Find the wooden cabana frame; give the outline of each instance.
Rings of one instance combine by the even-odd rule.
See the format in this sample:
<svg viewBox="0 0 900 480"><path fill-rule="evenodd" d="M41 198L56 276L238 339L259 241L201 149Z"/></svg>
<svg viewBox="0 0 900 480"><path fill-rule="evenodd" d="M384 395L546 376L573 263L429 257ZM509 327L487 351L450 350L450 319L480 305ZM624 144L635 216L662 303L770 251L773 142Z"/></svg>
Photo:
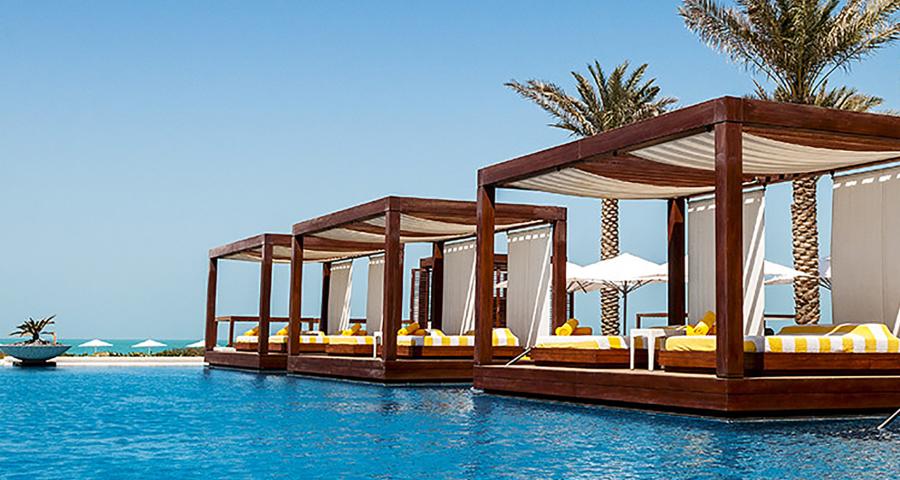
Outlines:
<svg viewBox="0 0 900 480"><path fill-rule="evenodd" d="M270 352L268 340L271 322L287 322L288 318L271 316L271 300L273 267L274 263L290 263L291 236L287 234L263 233L214 248L209 251L205 329L205 360L212 366L266 370L285 370L287 362L286 352ZM218 270L219 260L230 260L260 263L260 279L258 312L257 316L242 316L236 315L216 316ZM256 352L234 351L219 351L215 349L218 335L218 327L220 323L229 323L229 347L233 346L235 323L254 323L259 325ZM306 319L313 323L315 319Z"/></svg>
<svg viewBox="0 0 900 480"><path fill-rule="evenodd" d="M471 381L473 359L398 359L397 332L401 327L403 286L403 246L408 243L432 243L430 266L436 279L442 278L444 247L446 242L474 237L476 221L476 202L406 197L386 197L293 225L288 370L294 373L384 381ZM302 264L312 258L323 264L326 271L330 262L371 255L383 252L385 262L382 309L382 341L377 358L342 357L301 353L299 344L302 279ZM514 204L497 204L498 232L548 224L556 230L565 231L566 210L558 207ZM433 287L438 292L430 297L433 327L441 327L442 289L439 279ZM555 256L565 265L565 235L555 246ZM329 320L323 307L320 329L326 332ZM565 299L563 295L562 308L554 314L565 317Z"/></svg>
<svg viewBox="0 0 900 480"><path fill-rule="evenodd" d="M745 188L900 161L900 117L852 112L739 98L723 97L671 112L658 117L480 169L477 188L478 220L476 282L476 387L491 391L649 405L654 407L707 410L723 414L852 409L883 409L900 405L900 376L836 376L824 376L745 378L748 368L743 350L742 193ZM490 294L497 190L506 188L601 198L652 199L667 201L668 279L668 318L679 325L685 316L685 200L695 195L715 195L716 302L717 328L714 376L605 369L566 369L529 366L494 366L489 332Z"/></svg>

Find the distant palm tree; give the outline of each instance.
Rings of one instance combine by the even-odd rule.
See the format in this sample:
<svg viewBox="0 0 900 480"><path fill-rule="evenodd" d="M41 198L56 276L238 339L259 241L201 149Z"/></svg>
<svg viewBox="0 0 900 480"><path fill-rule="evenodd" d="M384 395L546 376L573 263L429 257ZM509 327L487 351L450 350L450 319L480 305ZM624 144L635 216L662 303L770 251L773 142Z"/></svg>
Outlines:
<svg viewBox="0 0 900 480"><path fill-rule="evenodd" d="M17 336L21 337L32 336L26 343L30 344L42 342L40 337L44 329L50 325L54 324L55 315L38 320L28 317L30 318L15 328L17 329L9 334L12 336Z"/></svg>
<svg viewBox="0 0 900 480"><path fill-rule="evenodd" d="M852 63L859 61L900 37L900 25L893 16L900 8L900 0L847 0L839 10L839 0L737 0L738 9L722 7L716 0L684 0L679 12L688 28L698 34L710 47L727 55L735 62L764 79L762 83L754 79L757 97L776 101L805 104L856 111L865 111L883 103L881 98L860 93L856 89L845 87L829 89L827 83L830 75L839 69L848 71ZM810 276L796 278L794 285L797 323L816 323L819 319L818 244L816 191L817 177L809 176L793 180L792 225L794 268ZM771 84L771 90L767 90L763 84Z"/></svg>
<svg viewBox="0 0 900 480"><path fill-rule="evenodd" d="M589 79L577 72L570 72L576 81L577 97L569 95L560 87L552 83L532 79L524 83L512 81L505 84L523 97L533 102L550 114L557 121L550 126L570 131L573 136L586 137L658 115L666 111L677 100L670 97L659 97L660 89L655 83L655 79L643 80L648 65L644 64L629 72L629 62L625 61L617 67L607 76L597 60L593 65L588 65ZM601 216L601 259L613 258L619 254L619 217L618 200L609 198L602 201ZM619 334L618 294L615 289L608 288L601 291L602 322L601 329L604 334Z"/></svg>

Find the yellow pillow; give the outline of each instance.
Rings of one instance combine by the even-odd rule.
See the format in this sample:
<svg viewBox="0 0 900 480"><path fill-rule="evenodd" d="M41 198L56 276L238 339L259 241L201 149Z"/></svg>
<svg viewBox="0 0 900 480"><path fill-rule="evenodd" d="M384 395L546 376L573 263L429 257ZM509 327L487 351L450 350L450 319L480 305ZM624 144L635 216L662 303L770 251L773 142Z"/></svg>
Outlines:
<svg viewBox="0 0 900 480"><path fill-rule="evenodd" d="M353 336L357 334L360 330L361 329L361 325L357 323L351 325L350 328L343 330L341 334L344 336Z"/></svg>
<svg viewBox="0 0 900 480"><path fill-rule="evenodd" d="M420 326L418 322L414 322L405 327L400 329L397 333L399 335L413 335L418 330Z"/></svg>
<svg viewBox="0 0 900 480"><path fill-rule="evenodd" d="M429 332L433 335L439 337L446 337L446 334L439 329L433 329Z"/></svg>
<svg viewBox="0 0 900 480"><path fill-rule="evenodd" d="M418 329L411 333L411 335L416 336L424 336L428 334L427 330L423 329Z"/></svg>
<svg viewBox="0 0 900 480"><path fill-rule="evenodd" d="M578 326L579 323L577 319L572 318L566 321L566 323L556 329L555 332L557 336L570 336L575 330Z"/></svg>
<svg viewBox="0 0 900 480"><path fill-rule="evenodd" d="M244 332L242 336L258 336L258 331L259 327L257 326L258 327L253 327L253 328Z"/></svg>
<svg viewBox="0 0 900 480"><path fill-rule="evenodd" d="M716 318L715 313L708 310L701 320L694 326L687 325L686 334L690 336L710 335L715 333L715 324Z"/></svg>
<svg viewBox="0 0 900 480"><path fill-rule="evenodd" d="M593 332L591 327L576 327L571 334L572 335L585 336L590 336Z"/></svg>
<svg viewBox="0 0 900 480"><path fill-rule="evenodd" d="M288 328L287 326L277 331L275 335L278 336L287 336L288 334Z"/></svg>

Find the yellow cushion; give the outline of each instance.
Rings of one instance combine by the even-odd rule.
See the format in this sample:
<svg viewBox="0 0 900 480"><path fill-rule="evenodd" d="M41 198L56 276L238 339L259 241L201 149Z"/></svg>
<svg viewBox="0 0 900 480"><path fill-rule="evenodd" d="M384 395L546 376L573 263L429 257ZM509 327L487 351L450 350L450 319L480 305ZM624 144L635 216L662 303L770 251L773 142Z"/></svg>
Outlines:
<svg viewBox="0 0 900 480"><path fill-rule="evenodd" d="M572 333L573 336L588 336L592 335L593 332L591 327L577 327Z"/></svg>
<svg viewBox="0 0 900 480"><path fill-rule="evenodd" d="M555 332L557 336L567 336L572 335L574 331L578 326L579 323L577 319L572 318L568 320L560 327L556 328Z"/></svg>
<svg viewBox="0 0 900 480"><path fill-rule="evenodd" d="M412 336L424 336L428 334L427 330L423 329L418 329L409 334Z"/></svg>
<svg viewBox="0 0 900 480"><path fill-rule="evenodd" d="M665 350L670 351L712 352L716 352L716 336L708 335L696 336L676 336L668 337L665 342ZM754 341L748 340L745 336L744 345L744 352L753 352L762 351Z"/></svg>
<svg viewBox="0 0 900 480"><path fill-rule="evenodd" d="M258 336L258 333L259 327L257 326L246 331L241 335L244 336Z"/></svg>
<svg viewBox="0 0 900 480"><path fill-rule="evenodd" d="M442 337L447 337L447 335L439 329L434 329L430 330L430 335L435 337L439 337L444 338Z"/></svg>
<svg viewBox="0 0 900 480"><path fill-rule="evenodd" d="M715 333L715 324L716 318L715 313L711 311L707 311L705 315L701 319L695 326L688 325L686 329L686 334L690 336L711 335Z"/></svg>
<svg viewBox="0 0 900 480"><path fill-rule="evenodd" d="M279 330L275 333L275 336L284 336L288 335L288 328L286 325L285 327Z"/></svg>
<svg viewBox="0 0 900 480"><path fill-rule="evenodd" d="M414 322L401 329L396 333L399 335L411 335L418 330L420 326L418 322Z"/></svg>

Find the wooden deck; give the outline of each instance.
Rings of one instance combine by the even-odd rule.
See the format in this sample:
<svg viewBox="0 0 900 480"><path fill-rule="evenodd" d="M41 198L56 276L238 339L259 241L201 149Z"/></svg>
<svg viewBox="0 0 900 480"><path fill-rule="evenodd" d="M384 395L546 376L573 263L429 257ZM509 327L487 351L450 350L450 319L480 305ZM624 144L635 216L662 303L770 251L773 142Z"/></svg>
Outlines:
<svg viewBox="0 0 900 480"><path fill-rule="evenodd" d="M679 411L729 417L771 415L797 415L819 413L851 413L894 410L900 406L900 375L832 376L791 376L721 379L711 374L675 373L660 371L535 366L531 365L502 366L494 365L474 367L474 386L487 392L544 398L550 398L633 406L660 410Z"/></svg>
<svg viewBox="0 0 900 480"><path fill-rule="evenodd" d="M205 361L212 367L219 367L243 369L263 371L285 371L287 366L287 355L283 354L274 354L260 355L255 352L225 352L207 351L205 354Z"/></svg>
<svg viewBox="0 0 900 480"><path fill-rule="evenodd" d="M453 382L472 382L473 361L469 359L401 359L385 362L378 358L341 356L318 354L305 354L288 357L288 373L336 378L362 380L383 383L430 383Z"/></svg>

